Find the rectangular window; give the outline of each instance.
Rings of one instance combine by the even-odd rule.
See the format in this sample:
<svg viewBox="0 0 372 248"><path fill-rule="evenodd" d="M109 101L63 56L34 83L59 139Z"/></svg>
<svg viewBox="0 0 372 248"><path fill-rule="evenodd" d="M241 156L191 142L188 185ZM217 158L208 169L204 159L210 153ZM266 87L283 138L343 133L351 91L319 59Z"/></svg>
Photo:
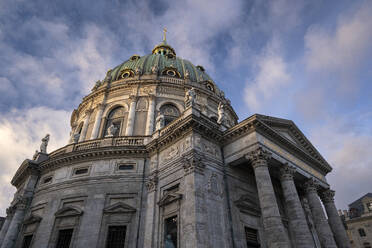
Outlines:
<svg viewBox="0 0 372 248"><path fill-rule="evenodd" d="M164 224L164 247L172 247L177 248L178 224L178 220L177 216L175 216L165 219Z"/></svg>
<svg viewBox="0 0 372 248"><path fill-rule="evenodd" d="M33 236L34 235L25 235L23 241L22 248L28 248L30 247Z"/></svg>
<svg viewBox="0 0 372 248"><path fill-rule="evenodd" d="M81 169L76 169L74 173L76 175L80 175L89 173L88 172L88 168L79 168Z"/></svg>
<svg viewBox="0 0 372 248"><path fill-rule="evenodd" d="M106 248L123 248L125 244L126 228L126 226L109 226L108 233L107 237Z"/></svg>
<svg viewBox="0 0 372 248"><path fill-rule="evenodd" d="M43 183L46 184L51 182L52 181L52 177L47 177L43 179Z"/></svg>
<svg viewBox="0 0 372 248"><path fill-rule="evenodd" d="M132 164L119 164L118 166L118 170L132 170L134 167L134 165Z"/></svg>
<svg viewBox="0 0 372 248"><path fill-rule="evenodd" d="M246 237L247 245L248 248L259 248L260 246L258 239L258 231L255 229L247 227L245 227L245 233Z"/></svg>
<svg viewBox="0 0 372 248"><path fill-rule="evenodd" d="M71 241L73 232L73 229L65 229L63 230L59 230L58 238L56 248L69 248L70 246Z"/></svg>

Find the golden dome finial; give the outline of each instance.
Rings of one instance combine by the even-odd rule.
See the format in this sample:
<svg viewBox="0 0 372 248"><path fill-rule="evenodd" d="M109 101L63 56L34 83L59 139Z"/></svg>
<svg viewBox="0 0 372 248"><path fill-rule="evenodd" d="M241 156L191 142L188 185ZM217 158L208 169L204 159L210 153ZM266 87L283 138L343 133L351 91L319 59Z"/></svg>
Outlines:
<svg viewBox="0 0 372 248"><path fill-rule="evenodd" d="M167 30L165 27L163 30L163 41L166 42L166 34Z"/></svg>

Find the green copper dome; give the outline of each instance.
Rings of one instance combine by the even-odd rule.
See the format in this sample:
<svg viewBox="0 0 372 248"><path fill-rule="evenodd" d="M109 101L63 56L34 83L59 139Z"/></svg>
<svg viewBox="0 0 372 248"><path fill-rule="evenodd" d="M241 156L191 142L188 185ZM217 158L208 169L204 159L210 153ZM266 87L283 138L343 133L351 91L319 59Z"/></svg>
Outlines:
<svg viewBox="0 0 372 248"><path fill-rule="evenodd" d="M154 48L151 54L143 56L135 55L131 56L129 59L108 72L104 81L114 81L126 78L132 77L136 75L156 74L160 76L166 76L184 79L188 79L195 82L208 81L206 80L213 81L205 71L202 66L196 66L186 60L177 57L174 49L164 41Z"/></svg>

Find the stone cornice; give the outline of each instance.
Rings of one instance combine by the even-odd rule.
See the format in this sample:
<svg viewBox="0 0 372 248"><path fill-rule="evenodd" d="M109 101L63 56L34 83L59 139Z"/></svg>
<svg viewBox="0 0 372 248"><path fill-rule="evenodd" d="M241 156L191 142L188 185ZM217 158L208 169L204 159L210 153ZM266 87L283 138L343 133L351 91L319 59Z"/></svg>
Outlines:
<svg viewBox="0 0 372 248"><path fill-rule="evenodd" d="M15 175L11 181L11 184L18 188L19 186L28 175L37 174L39 174L40 170L37 163L36 162L32 160L26 159L21 165L16 172Z"/></svg>

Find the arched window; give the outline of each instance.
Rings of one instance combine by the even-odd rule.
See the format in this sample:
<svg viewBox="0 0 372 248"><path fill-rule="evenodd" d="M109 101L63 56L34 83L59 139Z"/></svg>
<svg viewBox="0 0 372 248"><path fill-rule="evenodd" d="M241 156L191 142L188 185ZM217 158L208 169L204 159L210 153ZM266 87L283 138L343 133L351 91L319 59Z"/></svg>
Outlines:
<svg viewBox="0 0 372 248"><path fill-rule="evenodd" d="M117 107L110 112L107 118L105 129L104 136L109 136L107 135L113 136L119 136L121 132L124 121L125 109L122 107ZM109 129L111 126L112 125L116 128L112 128L110 132ZM111 131L111 135L110 134Z"/></svg>
<svg viewBox="0 0 372 248"><path fill-rule="evenodd" d="M361 237L365 237L366 235L365 230L363 228L359 228L358 230L359 234Z"/></svg>
<svg viewBox="0 0 372 248"><path fill-rule="evenodd" d="M178 108L171 104L165 104L160 108L160 112L164 115L164 126L168 125L169 123L175 119L180 116L180 112L179 112Z"/></svg>

